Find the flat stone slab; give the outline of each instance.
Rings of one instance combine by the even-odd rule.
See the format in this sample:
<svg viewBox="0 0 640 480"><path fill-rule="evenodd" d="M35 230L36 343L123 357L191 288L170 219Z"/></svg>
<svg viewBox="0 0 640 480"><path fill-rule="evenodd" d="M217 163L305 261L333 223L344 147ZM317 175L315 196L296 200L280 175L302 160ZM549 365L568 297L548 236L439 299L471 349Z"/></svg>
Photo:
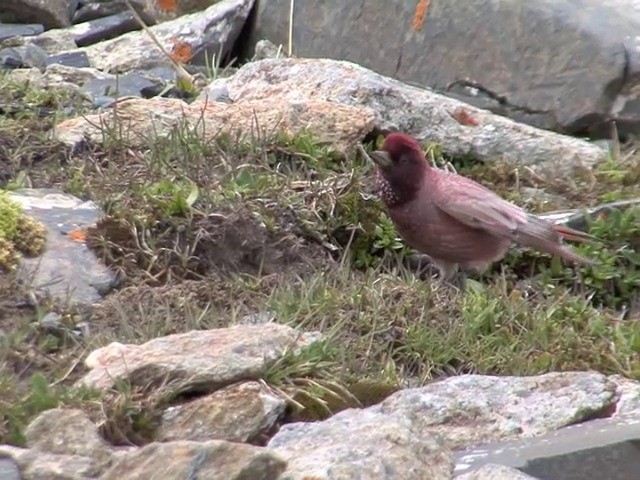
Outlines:
<svg viewBox="0 0 640 480"><path fill-rule="evenodd" d="M622 417L591 420L581 424L565 427L539 437L516 441L489 444L456 453L456 474L465 474L488 464L498 464L517 469L528 475L544 480L628 480L640 478L640 419Z"/></svg>
<svg viewBox="0 0 640 480"><path fill-rule="evenodd" d="M87 202L56 189L21 189L10 193L11 198L22 205L24 211L44 224L48 231L46 251L40 257L23 259L20 268L20 274L36 291L45 293L66 303L89 305L100 300L117 282L115 274L97 258L80 237L74 239L73 232L83 231L97 222L101 215L100 209L92 202Z"/></svg>

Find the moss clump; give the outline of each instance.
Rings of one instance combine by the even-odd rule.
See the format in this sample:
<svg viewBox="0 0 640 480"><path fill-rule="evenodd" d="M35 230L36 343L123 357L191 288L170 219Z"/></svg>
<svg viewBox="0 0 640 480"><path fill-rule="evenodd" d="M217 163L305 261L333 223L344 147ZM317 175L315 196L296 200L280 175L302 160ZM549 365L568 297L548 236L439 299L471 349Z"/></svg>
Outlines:
<svg viewBox="0 0 640 480"><path fill-rule="evenodd" d="M7 193L0 192L0 238L11 241L16 235L18 231L18 227L19 219L22 213L20 205L10 199Z"/></svg>
<svg viewBox="0 0 640 480"><path fill-rule="evenodd" d="M46 227L36 220L23 213L21 206L10 198L6 192L0 192L0 269L11 271L17 267L22 254L29 256L36 256L42 253L46 244Z"/></svg>

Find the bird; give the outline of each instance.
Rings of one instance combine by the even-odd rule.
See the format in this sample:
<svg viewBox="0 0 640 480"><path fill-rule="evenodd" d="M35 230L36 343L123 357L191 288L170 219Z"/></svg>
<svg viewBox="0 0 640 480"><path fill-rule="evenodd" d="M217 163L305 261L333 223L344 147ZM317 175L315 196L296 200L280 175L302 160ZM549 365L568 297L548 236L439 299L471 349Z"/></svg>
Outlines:
<svg viewBox="0 0 640 480"><path fill-rule="evenodd" d="M386 135L381 149L367 154L376 165L375 180L377 192L400 236L409 247L427 255L438 270L441 281L451 281L459 270L482 274L494 263L502 260L514 244L558 256L571 263L589 265L595 263L562 243L562 239L577 241L593 241L596 237L569 227L557 225L529 213L473 180L458 174L433 167L427 160L418 142L411 136L397 132Z"/></svg>

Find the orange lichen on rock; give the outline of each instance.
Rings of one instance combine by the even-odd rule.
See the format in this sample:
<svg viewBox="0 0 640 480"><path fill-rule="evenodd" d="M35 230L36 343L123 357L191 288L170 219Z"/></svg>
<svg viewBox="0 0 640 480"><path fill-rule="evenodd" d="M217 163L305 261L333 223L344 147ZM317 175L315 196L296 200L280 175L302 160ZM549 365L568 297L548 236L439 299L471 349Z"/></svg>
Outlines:
<svg viewBox="0 0 640 480"><path fill-rule="evenodd" d="M177 10L178 8L178 0L157 0L157 6L162 10L169 12L173 12Z"/></svg>
<svg viewBox="0 0 640 480"><path fill-rule="evenodd" d="M412 26L415 31L419 31L423 28L425 20L426 20L427 12L431 0L420 0L417 5L412 24Z"/></svg>
<svg viewBox="0 0 640 480"><path fill-rule="evenodd" d="M170 53L171 57L176 61L180 63L188 63L193 57L194 53L192 47L188 43L182 42L176 39Z"/></svg>

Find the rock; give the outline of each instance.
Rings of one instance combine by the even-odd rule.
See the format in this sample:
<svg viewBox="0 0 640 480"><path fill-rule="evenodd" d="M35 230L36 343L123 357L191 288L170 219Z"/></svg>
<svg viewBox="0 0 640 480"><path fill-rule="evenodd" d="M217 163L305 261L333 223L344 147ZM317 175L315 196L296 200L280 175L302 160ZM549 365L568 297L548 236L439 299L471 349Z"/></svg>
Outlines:
<svg viewBox="0 0 640 480"><path fill-rule="evenodd" d="M0 42L4 40L9 38L16 37L31 36L40 34L44 32L44 26L40 24L16 24L0 23Z"/></svg>
<svg viewBox="0 0 640 480"><path fill-rule="evenodd" d="M100 100L108 97L110 102L114 99L123 97L134 96L138 96L151 97L155 94L160 92L165 86L164 82L144 72L133 71L122 75L105 74L109 76L101 78L97 78L90 80L83 85L81 90L90 96L96 105L106 106L106 102Z"/></svg>
<svg viewBox="0 0 640 480"><path fill-rule="evenodd" d="M181 17L188 14L199 12L208 8L218 0L182 0L175 2L160 2L156 0L132 0L131 3L138 13L143 19L147 25L152 25ZM78 23L99 18L103 18L113 14L128 11L126 3L122 0L110 0L108 3L103 0L84 0L82 6L77 11L73 19L74 23Z"/></svg>
<svg viewBox="0 0 640 480"><path fill-rule="evenodd" d="M253 5L253 0L223 0L202 11L188 15L154 26L150 28L166 50L182 63L196 63L205 64L205 58L211 60L212 54L224 58L237 38ZM84 48L90 59L93 67L112 73L120 73L135 69L146 69L171 63L155 44L145 31L127 33L111 40L104 41Z"/></svg>
<svg viewBox="0 0 640 480"><path fill-rule="evenodd" d="M613 375L608 378L616 384L618 399L615 411L612 416L614 418L619 418L619 417L640 419L640 382L626 378L619 375Z"/></svg>
<svg viewBox="0 0 640 480"><path fill-rule="evenodd" d="M224 388L214 393L180 405L170 407L163 413L162 420L157 436L157 441L188 440L198 441L223 440L242 443L250 443L261 435L269 431L284 412L286 403L258 382L244 382Z"/></svg>
<svg viewBox="0 0 640 480"><path fill-rule="evenodd" d="M80 68L90 67L89 59L86 52L80 51L72 51L57 54L49 56L47 60L47 65L59 64L71 67Z"/></svg>
<svg viewBox="0 0 640 480"><path fill-rule="evenodd" d="M106 17L120 13L130 11L124 0L111 0L107 2L103 0L82 0L80 8L77 9L73 17L73 23L78 24ZM130 3L143 20L147 26L151 26L156 23L155 19L145 11L144 0L131 0Z"/></svg>
<svg viewBox="0 0 640 480"><path fill-rule="evenodd" d="M18 465L22 476L17 479L26 480L88 480L91 478L95 478L103 472L97 468L94 461L90 458L82 456L72 455L53 454L40 451L9 446L10 445L0 445L0 457L9 458Z"/></svg>
<svg viewBox="0 0 640 480"><path fill-rule="evenodd" d="M161 384L165 382L176 389L176 393L195 390L200 393L213 391L239 381L258 379L268 362L277 359L287 347L307 345L306 338L293 329L279 324L272 323L259 326L242 326L189 332L160 337L140 345L114 343L93 351L84 362L90 370L78 383L95 388L108 389L119 379L125 379L136 385Z"/></svg>
<svg viewBox="0 0 640 480"><path fill-rule="evenodd" d="M536 478L523 473L519 470L502 465L496 464L486 464L481 467L472 471L455 477L456 480L536 480Z"/></svg>
<svg viewBox="0 0 640 480"><path fill-rule="evenodd" d="M88 82L98 80L114 78L114 76L89 67L77 67L57 64L47 66L43 76L44 87L49 87L66 84L72 84L76 86L83 86Z"/></svg>
<svg viewBox="0 0 640 480"><path fill-rule="evenodd" d="M640 439L640 423L635 419L614 419L604 418L565 427L536 438L530 438L525 440L487 444L458 453L456 472L465 473L485 464L501 464L511 468L515 468L535 478L546 479L574 479L597 480L601 479L614 480L624 480L635 478L640 467L637 444Z"/></svg>
<svg viewBox="0 0 640 480"><path fill-rule="evenodd" d="M582 209L575 209L549 212L537 216L560 225L561 224L580 230L586 230L587 226L587 221L585 216L594 219L602 215L605 216L616 210L624 211L633 207L640 206L640 198L623 200L601 204L596 206Z"/></svg>
<svg viewBox="0 0 640 480"><path fill-rule="evenodd" d="M554 177L571 173L574 169L588 167L607 159L607 151L591 143L518 123L424 89L406 85L349 62L320 59L281 58L264 60L246 64L232 77L213 81L199 98L205 98L211 90L224 85L232 102L240 104L256 100L301 101L312 99L369 108L376 112L375 128L380 131L403 131L421 140L438 143L446 154L455 157L472 156L484 162L498 158L517 165L528 165L541 176L550 175Z"/></svg>
<svg viewBox="0 0 640 480"><path fill-rule="evenodd" d="M75 36L72 32L66 29L60 30L51 30L39 35L25 38L23 41L28 44L34 44L40 47L49 54L53 55L76 49Z"/></svg>
<svg viewBox="0 0 640 480"><path fill-rule="evenodd" d="M271 42L267 40L261 40L256 43L253 56L251 61L256 61L261 60L267 58L280 58L285 56L285 49L281 46L277 46Z"/></svg>
<svg viewBox="0 0 640 480"><path fill-rule="evenodd" d="M621 132L637 130L640 117L640 102L637 75L640 64L639 36L640 11L632 0L603 1L597 0L523 2L519 0L475 0L463 2L406 1L402 0L346 3L340 0L309 3L294 2L292 42L296 56L347 60L401 80L466 96L469 102L534 126L573 133L592 127L607 137L610 130L596 128L613 120ZM277 44L287 45L289 28L289 0L262 0L258 6L250 46L265 38ZM487 27L478 31L478 24Z"/></svg>
<svg viewBox="0 0 640 480"><path fill-rule="evenodd" d="M70 146L74 151L84 146L87 139L93 142L100 142L104 138L99 126L113 124L115 118L127 125L128 141L131 145L146 146L151 140L148 135L151 130L155 135L166 136L177 128L187 126L194 128L204 122L207 127L204 134L209 142L222 132L247 139L257 127L264 135L277 128L291 135L295 135L310 130L318 141L333 146L340 154L349 151L373 129L374 113L368 108L335 104L331 102L311 100L288 101L276 97L253 102L248 101L237 104L227 104L203 100L189 104L177 99L154 98L149 100L129 99L117 102L117 118L111 109L96 114L65 120L55 127L56 138Z"/></svg>
<svg viewBox="0 0 640 480"><path fill-rule="evenodd" d="M91 202L84 202L77 198L55 189L21 189L9 193L12 199L20 203L26 212L44 224L48 229L47 247L45 253L35 258L24 258L20 266L20 274L36 292L45 292L65 304L69 302L78 304L89 305L98 300L116 284L116 277L95 255L84 243L85 229L95 224L100 216L100 209Z"/></svg>
<svg viewBox="0 0 640 480"><path fill-rule="evenodd" d="M22 480L22 476L18 465L14 460L8 457L4 457L0 456L0 477L4 480Z"/></svg>
<svg viewBox="0 0 640 480"><path fill-rule="evenodd" d="M86 457L91 459L95 464L95 470L103 471L113 460L113 455L109 446L100 436L96 427L83 411L75 409L56 408L45 411L39 415L30 423L25 432L28 447L37 451L63 455Z"/></svg>
<svg viewBox="0 0 640 480"><path fill-rule="evenodd" d="M479 375L462 375L435 382L420 388L403 390L391 395L380 404L371 408L382 413L406 414L415 423L415 428L430 434L439 435L450 448L457 449L498 440L537 436L587 419L612 407L616 400L616 385L601 374L593 372L555 372L537 376L523 377L499 377Z"/></svg>
<svg viewBox="0 0 640 480"><path fill-rule="evenodd" d="M289 462L281 480L326 479L350 479L354 478L371 480L396 478L421 480L425 479L436 480L450 479L453 471L452 453L441 445L439 440L413 423L408 417L384 414L370 410L347 409L322 422L285 424L267 445Z"/></svg>
<svg viewBox="0 0 640 480"><path fill-rule="evenodd" d="M0 69L16 69L25 67L24 50L19 47L14 47L10 48L7 48L0 50Z"/></svg>
<svg viewBox="0 0 640 480"><path fill-rule="evenodd" d="M41 24L48 29L65 27L70 25L72 16L76 9L79 0L3 0L2 10L0 10L0 21L4 22L27 23L31 22Z"/></svg>
<svg viewBox="0 0 640 480"><path fill-rule="evenodd" d="M145 480L149 479L160 480L187 479L194 478L212 480L276 480L287 464L273 452L263 448L222 441L195 442L185 441L177 441L168 443L152 443L124 457L101 477L101 480Z"/></svg>
<svg viewBox="0 0 640 480"><path fill-rule="evenodd" d="M205 10L220 0L182 0L169 5L161 3L156 0L138 0L144 4L144 9L145 13L160 23L175 19L183 16Z"/></svg>
<svg viewBox="0 0 640 480"><path fill-rule="evenodd" d="M42 70L46 67L49 55L37 45L31 44L26 45L7 48L0 50L0 66L6 68L28 68L32 67Z"/></svg>
<svg viewBox="0 0 640 480"><path fill-rule="evenodd" d="M125 33L142 29L140 25L131 12L125 11L116 14L82 23L67 29L74 34L75 42L79 47L81 47L93 44L116 37Z"/></svg>

